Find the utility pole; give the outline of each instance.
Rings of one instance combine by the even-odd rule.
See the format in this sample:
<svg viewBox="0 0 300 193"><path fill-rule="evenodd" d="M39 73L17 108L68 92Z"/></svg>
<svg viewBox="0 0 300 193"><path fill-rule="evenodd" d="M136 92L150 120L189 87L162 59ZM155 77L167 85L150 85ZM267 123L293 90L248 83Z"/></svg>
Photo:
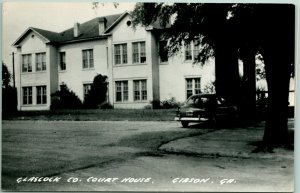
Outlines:
<svg viewBox="0 0 300 193"><path fill-rule="evenodd" d="M12 52L12 58L13 72L13 86L15 89L15 69L14 58L14 54L16 53Z"/></svg>

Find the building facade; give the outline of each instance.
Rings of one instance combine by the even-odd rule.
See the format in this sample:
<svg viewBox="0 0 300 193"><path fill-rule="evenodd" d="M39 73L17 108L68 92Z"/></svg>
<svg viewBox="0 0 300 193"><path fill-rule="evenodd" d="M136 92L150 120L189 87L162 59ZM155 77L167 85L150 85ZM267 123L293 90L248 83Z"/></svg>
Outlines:
<svg viewBox="0 0 300 193"><path fill-rule="evenodd" d="M89 90L96 74L106 75L108 79L108 101L116 108L143 108L154 100L165 100L174 97L178 101L184 101L188 96L201 92L201 84L204 71L202 66L193 64L199 52L198 46L193 44L182 46L182 51L169 58L165 48L167 41L161 41L155 27L137 27L133 30L129 13L119 14L96 18L81 24L76 23L73 28L58 33L35 28L29 28L12 44L17 48L16 67L16 79L18 94L18 110L49 110L51 105L51 94L59 90L61 84L66 84L82 101ZM207 63L214 63L213 59Z"/></svg>

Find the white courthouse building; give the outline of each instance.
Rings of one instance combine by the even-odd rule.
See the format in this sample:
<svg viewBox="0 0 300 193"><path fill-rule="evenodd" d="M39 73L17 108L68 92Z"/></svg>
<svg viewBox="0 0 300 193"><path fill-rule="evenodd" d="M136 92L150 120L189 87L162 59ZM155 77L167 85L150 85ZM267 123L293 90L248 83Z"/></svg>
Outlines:
<svg viewBox="0 0 300 193"><path fill-rule="evenodd" d="M163 100L175 97L177 101L183 101L190 95L201 92L201 84L204 71L202 66L194 64L199 48L192 43L182 47L182 51L169 58L163 48L167 42L159 40L159 30L153 26L148 28L138 27L133 30L129 14L126 12L122 14L99 17L81 24L77 23L71 28L59 33L30 27L12 44L17 48L16 63L16 82L18 93L18 110L49 110L51 103L51 95L60 89L60 85L65 84L82 100L89 90L94 78L97 74L106 75L108 79L108 101L116 108L142 108L154 100ZM214 63L213 59L207 63Z"/></svg>

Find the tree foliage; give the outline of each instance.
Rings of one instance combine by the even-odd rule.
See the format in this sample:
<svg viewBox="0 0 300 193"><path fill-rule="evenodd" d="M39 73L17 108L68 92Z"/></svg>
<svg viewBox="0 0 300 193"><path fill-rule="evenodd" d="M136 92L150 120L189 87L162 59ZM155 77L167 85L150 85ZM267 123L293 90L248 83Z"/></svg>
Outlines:
<svg viewBox="0 0 300 193"><path fill-rule="evenodd" d="M2 88L8 88L10 86L11 76L11 75L6 65L2 62Z"/></svg>
<svg viewBox="0 0 300 193"><path fill-rule="evenodd" d="M11 86L10 83L11 79L11 75L6 65L2 61L2 110L4 117L6 114L10 114L13 113L17 111L17 93L16 89Z"/></svg>
<svg viewBox="0 0 300 193"><path fill-rule="evenodd" d="M108 84L107 80L107 76L99 74L97 75L96 75L91 86L91 90L90 91L84 100L84 106L88 108L98 108L102 103L106 101L107 93L107 88Z"/></svg>

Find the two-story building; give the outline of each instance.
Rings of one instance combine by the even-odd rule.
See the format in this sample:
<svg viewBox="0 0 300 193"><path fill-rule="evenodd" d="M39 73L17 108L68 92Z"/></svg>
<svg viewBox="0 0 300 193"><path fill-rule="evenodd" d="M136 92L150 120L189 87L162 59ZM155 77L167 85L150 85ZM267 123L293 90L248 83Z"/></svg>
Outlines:
<svg viewBox="0 0 300 193"><path fill-rule="evenodd" d="M199 50L198 46L192 44L183 46L181 52L174 56L168 58L168 54L165 50L166 41L160 41L155 27L137 27L133 30L129 13L125 13L96 18L81 24L76 23L73 28L58 33L30 27L12 44L17 48L16 67L16 79L18 94L18 110L46 110L50 108L51 102L51 94L59 90L61 84L66 84L82 101L90 88L94 77L99 74L108 76L108 101L116 108L142 108L154 100L163 100L175 97L177 101L183 101L190 95L201 92L201 78L204 72L202 67L193 63Z"/></svg>

